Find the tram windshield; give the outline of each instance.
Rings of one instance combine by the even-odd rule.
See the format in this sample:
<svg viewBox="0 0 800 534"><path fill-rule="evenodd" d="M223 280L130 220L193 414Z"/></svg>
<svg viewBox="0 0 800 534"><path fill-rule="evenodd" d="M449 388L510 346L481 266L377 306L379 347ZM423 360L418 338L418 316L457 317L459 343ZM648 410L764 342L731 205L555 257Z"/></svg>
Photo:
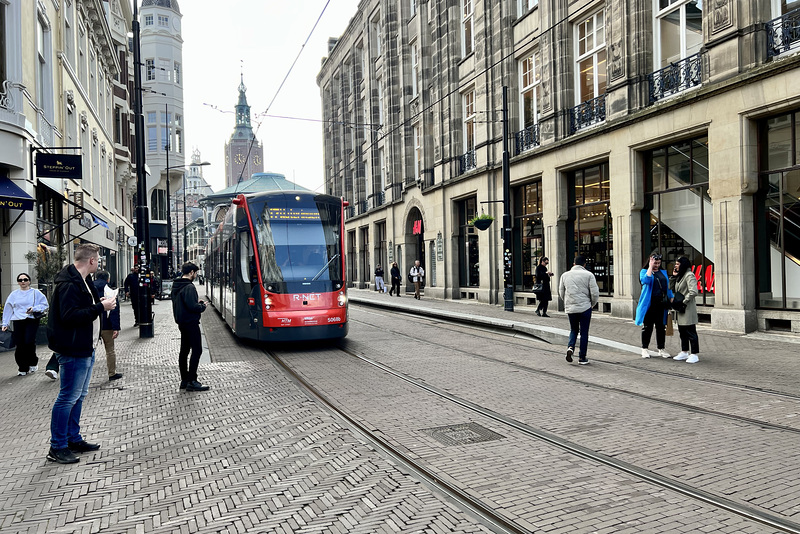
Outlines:
<svg viewBox="0 0 800 534"><path fill-rule="evenodd" d="M262 201L254 200L251 205L258 245L263 282L268 285L283 282L300 282L305 285L315 282L339 281L343 280L340 257L340 231L341 205L323 201L315 201L314 197L287 195Z"/></svg>

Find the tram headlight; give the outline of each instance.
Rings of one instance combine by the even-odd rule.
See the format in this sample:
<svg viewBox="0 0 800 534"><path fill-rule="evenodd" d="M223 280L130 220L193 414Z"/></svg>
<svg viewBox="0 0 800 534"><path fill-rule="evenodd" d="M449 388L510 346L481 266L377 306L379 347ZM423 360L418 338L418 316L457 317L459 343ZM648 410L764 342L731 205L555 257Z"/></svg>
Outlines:
<svg viewBox="0 0 800 534"><path fill-rule="evenodd" d="M346 297L344 293L345 292L340 292L338 298L338 305L341 307L345 306L347 298Z"/></svg>
<svg viewBox="0 0 800 534"><path fill-rule="evenodd" d="M268 310L271 308L272 304L272 299L267 295L265 295L264 304L266 310Z"/></svg>

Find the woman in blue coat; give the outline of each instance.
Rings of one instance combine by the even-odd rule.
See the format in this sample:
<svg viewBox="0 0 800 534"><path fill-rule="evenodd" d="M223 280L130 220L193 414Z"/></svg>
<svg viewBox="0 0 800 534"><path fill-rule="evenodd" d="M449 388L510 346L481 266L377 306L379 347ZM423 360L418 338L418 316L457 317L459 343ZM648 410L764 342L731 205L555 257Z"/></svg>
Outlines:
<svg viewBox="0 0 800 534"><path fill-rule="evenodd" d="M648 349L654 326L656 331L658 354L665 359L671 357L665 350L665 327L670 304L673 298L673 294L669 287L669 278L666 270L661 269L662 257L660 253L653 252L649 257L647 262L640 273L640 280L642 288L636 312L635 324L642 327L642 358L650 358L650 353Z"/></svg>

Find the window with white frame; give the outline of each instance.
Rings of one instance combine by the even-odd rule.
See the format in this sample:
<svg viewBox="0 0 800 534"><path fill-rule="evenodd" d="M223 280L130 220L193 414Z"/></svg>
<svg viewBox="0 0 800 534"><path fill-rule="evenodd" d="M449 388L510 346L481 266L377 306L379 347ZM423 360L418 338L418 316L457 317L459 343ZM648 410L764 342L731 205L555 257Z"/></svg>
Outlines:
<svg viewBox="0 0 800 534"><path fill-rule="evenodd" d="M91 153L92 157L91 164L92 179L91 177L92 189L92 196L99 201L101 201L100 171L99 160L99 148L96 136L96 132L93 128L92 135L92 144Z"/></svg>
<svg viewBox="0 0 800 534"><path fill-rule="evenodd" d="M607 76L607 56L605 38L605 29L604 12L600 10L577 24L576 39L577 56L576 75L576 96L577 104L591 100L605 93Z"/></svg>
<svg viewBox="0 0 800 534"><path fill-rule="evenodd" d="M37 56L36 79L37 88L36 92L37 96L37 104L44 113L45 117L52 121L54 113L53 106L52 52L51 35L50 27L42 12L37 19L36 32L37 30Z"/></svg>
<svg viewBox="0 0 800 534"><path fill-rule="evenodd" d="M421 177L422 173L422 148L421 144L422 140L421 128L420 125L415 125L413 128L414 154L414 174L417 178Z"/></svg>
<svg viewBox="0 0 800 534"><path fill-rule="evenodd" d="M169 134L169 127L164 125L161 129L162 141L161 146L165 152L171 149L171 142Z"/></svg>
<svg viewBox="0 0 800 534"><path fill-rule="evenodd" d="M158 17L158 25L162 27L168 27L169 23L169 18L167 15L163 15L159 14Z"/></svg>
<svg viewBox="0 0 800 534"><path fill-rule="evenodd" d="M97 108L98 114L102 117L105 111L104 89L105 85L105 79L101 66L98 70L98 93Z"/></svg>
<svg viewBox="0 0 800 534"><path fill-rule="evenodd" d="M176 61L175 60L173 69L174 71L174 79L175 83L179 85L182 83L181 80L181 63Z"/></svg>
<svg viewBox="0 0 800 534"><path fill-rule="evenodd" d="M76 111L74 106L66 105L66 126L67 146L74 146L78 142L77 138L78 134L77 127L77 120Z"/></svg>
<svg viewBox="0 0 800 534"><path fill-rule="evenodd" d="M462 24L461 28L462 46L462 57L466 57L472 53L474 49L473 13L473 0L462 0Z"/></svg>
<svg viewBox="0 0 800 534"><path fill-rule="evenodd" d="M654 70L658 70L687 57L694 55L699 51L703 43L703 30L702 26L703 12L702 0L654 0L656 17L654 42L656 48L654 56L655 62Z"/></svg>
<svg viewBox="0 0 800 534"><path fill-rule="evenodd" d="M386 184L386 162L383 147L378 150L379 169L380 171L379 178L379 182L378 193L384 191Z"/></svg>
<svg viewBox="0 0 800 534"><path fill-rule="evenodd" d="M412 93L413 97L417 96L419 92L420 76L420 63L419 48L418 43L414 42L411 47L412 65Z"/></svg>
<svg viewBox="0 0 800 534"><path fill-rule="evenodd" d="M146 26L152 26L154 21L153 15L145 15L144 18L144 22Z"/></svg>
<svg viewBox="0 0 800 534"><path fill-rule="evenodd" d="M153 111L149 111L146 113L147 119L147 123L149 124L156 123L157 121L157 113Z"/></svg>
<svg viewBox="0 0 800 534"><path fill-rule="evenodd" d="M97 102L97 61L96 52L90 48L89 53L89 80L88 85L90 101L96 108Z"/></svg>
<svg viewBox="0 0 800 534"><path fill-rule="evenodd" d="M74 58L75 49L74 12L76 8L72 5L67 6L65 2L64 8L65 12L64 21L64 51L68 62L73 66L75 65L75 56Z"/></svg>
<svg viewBox="0 0 800 534"><path fill-rule="evenodd" d="M370 24L371 28L372 40L372 48L375 59L382 54L382 30L379 13L375 15Z"/></svg>
<svg viewBox="0 0 800 534"><path fill-rule="evenodd" d="M156 79L155 70L155 60L151 58L145 60L145 67L146 75L145 77L146 81L152 81Z"/></svg>
<svg viewBox="0 0 800 534"><path fill-rule="evenodd" d="M475 99L475 91L473 90L462 95L463 103L463 122L464 146L465 152L469 152L475 150L475 126L476 122Z"/></svg>
<svg viewBox="0 0 800 534"><path fill-rule="evenodd" d="M538 4L538 0L518 0L518 18L526 14Z"/></svg>
<svg viewBox="0 0 800 534"><path fill-rule="evenodd" d="M410 17L414 17L416 13L417 9L417 0L410 0Z"/></svg>
<svg viewBox="0 0 800 534"><path fill-rule="evenodd" d="M158 150L158 137L157 126L147 126L148 138L147 136L148 144L148 152L154 152Z"/></svg>
<svg viewBox="0 0 800 534"><path fill-rule="evenodd" d="M158 70L157 77L159 81L169 82L171 79L172 67L170 59L164 59L160 58L158 62Z"/></svg>
<svg viewBox="0 0 800 534"><path fill-rule="evenodd" d="M7 61L6 26L6 17L7 6L0 0L0 84L7 80L8 73L7 72Z"/></svg>
<svg viewBox="0 0 800 534"><path fill-rule="evenodd" d="M377 89L377 95L378 117L378 121L379 127L384 125L384 96L382 84L382 79L378 78L376 81Z"/></svg>
<svg viewBox="0 0 800 534"><path fill-rule="evenodd" d="M540 79L540 56L538 50L521 59L520 64L520 129L526 129L538 123L538 118L540 106L540 93L539 89Z"/></svg>
<svg viewBox="0 0 800 534"><path fill-rule="evenodd" d="M175 151L178 153L182 154L183 152L183 141L182 130L178 129L177 128L175 132L176 144Z"/></svg>
<svg viewBox="0 0 800 534"><path fill-rule="evenodd" d="M88 83L87 76L87 60L85 51L86 49L86 34L83 25L79 25L78 49L77 66L79 79L83 87L86 88Z"/></svg>
<svg viewBox="0 0 800 534"><path fill-rule="evenodd" d="M161 189L154 189L151 194L151 219L155 221L156 220L163 221L167 219L167 204L166 191Z"/></svg>

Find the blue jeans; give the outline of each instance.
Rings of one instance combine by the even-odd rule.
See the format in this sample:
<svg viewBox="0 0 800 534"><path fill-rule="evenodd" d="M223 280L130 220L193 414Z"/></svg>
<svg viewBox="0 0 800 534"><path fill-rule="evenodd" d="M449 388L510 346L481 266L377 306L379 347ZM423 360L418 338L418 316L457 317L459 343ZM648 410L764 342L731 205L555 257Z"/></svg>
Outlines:
<svg viewBox="0 0 800 534"><path fill-rule="evenodd" d="M579 359L585 359L587 354L589 328L593 309L589 308L588 310L578 313L572 313L568 314L571 329L568 346L574 348L576 342L580 330L580 338Z"/></svg>
<svg viewBox="0 0 800 534"><path fill-rule="evenodd" d="M62 449L67 447L69 443L78 442L82 440L80 433L80 419L83 401L87 394L95 360L94 350L91 357L78 357L56 354L59 364L60 391L52 409L51 426L51 448L56 449Z"/></svg>

